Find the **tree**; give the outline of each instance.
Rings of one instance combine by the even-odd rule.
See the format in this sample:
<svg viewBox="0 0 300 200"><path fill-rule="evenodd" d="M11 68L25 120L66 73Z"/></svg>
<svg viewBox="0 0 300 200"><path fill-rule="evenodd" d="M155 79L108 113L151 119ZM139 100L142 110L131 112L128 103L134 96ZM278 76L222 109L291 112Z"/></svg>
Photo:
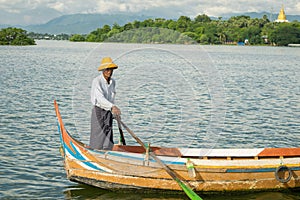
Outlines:
<svg viewBox="0 0 300 200"><path fill-rule="evenodd" d="M219 43L219 37L217 33L218 33L216 24L208 23L205 26L204 33L206 36L207 38L208 36L208 42L213 44L216 43L214 42ZM201 41L201 38L200 39Z"/></svg>
<svg viewBox="0 0 300 200"><path fill-rule="evenodd" d="M108 25L104 25L103 28L99 28L94 31L91 32L87 37L87 41L92 42L102 42L106 39L108 38L108 34L110 31L111 30L109 26Z"/></svg>
<svg viewBox="0 0 300 200"><path fill-rule="evenodd" d="M108 37L112 37L112 36L117 34L121 32L117 29L114 29L114 28L109 32L107 34Z"/></svg>
<svg viewBox="0 0 300 200"><path fill-rule="evenodd" d="M162 25L162 28L168 28L170 23L174 22L175 21L168 19L170 20L165 20ZM169 29L173 29L173 30L175 29L171 28ZM175 22L175 24L176 24L176 23ZM176 25L175 26L176 28Z"/></svg>
<svg viewBox="0 0 300 200"><path fill-rule="evenodd" d="M153 19L146 19L148 20L143 20L145 21L141 22L140 27L153 27L154 26L154 22Z"/></svg>
<svg viewBox="0 0 300 200"><path fill-rule="evenodd" d="M1 29L0 32L0 45L35 45L35 41L27 36L27 32L24 30L19 28L15 28L9 27L10 28Z"/></svg>
<svg viewBox="0 0 300 200"><path fill-rule="evenodd" d="M97 36L94 34L91 33L87 36L86 41L89 42L95 42L97 40Z"/></svg>
<svg viewBox="0 0 300 200"><path fill-rule="evenodd" d="M194 20L196 22L207 22L205 23L210 22L211 22L211 20L207 15L203 14L202 15L198 15Z"/></svg>
<svg viewBox="0 0 300 200"><path fill-rule="evenodd" d="M196 41L198 39L198 35L196 33L192 32L184 32L183 34Z"/></svg>
<svg viewBox="0 0 300 200"><path fill-rule="evenodd" d="M124 25L124 31L127 31L133 29L133 27L132 23L128 23Z"/></svg>
<svg viewBox="0 0 300 200"><path fill-rule="evenodd" d="M300 27L299 23L298 25L291 23L280 23L270 35L269 40L273 43L280 46L285 46L291 43L295 43L299 44L300 42Z"/></svg>
<svg viewBox="0 0 300 200"><path fill-rule="evenodd" d="M121 26L119 24L115 23L114 23L112 27L112 31L114 29L121 30Z"/></svg>
<svg viewBox="0 0 300 200"><path fill-rule="evenodd" d="M133 23L133 28L139 28L141 23L140 21L135 20Z"/></svg>
<svg viewBox="0 0 300 200"><path fill-rule="evenodd" d="M104 25L102 28L102 32L107 34L107 33L111 31L111 29L109 25Z"/></svg>
<svg viewBox="0 0 300 200"><path fill-rule="evenodd" d="M209 37L205 34L204 34L200 36L200 43L205 44L209 44Z"/></svg>
<svg viewBox="0 0 300 200"><path fill-rule="evenodd" d="M191 20L190 18L185 16L181 16L177 21L177 23L176 30L182 33L188 30L189 25L190 27Z"/></svg>
<svg viewBox="0 0 300 200"><path fill-rule="evenodd" d="M231 17L228 21L228 22L234 24L232 25L240 28L247 27L250 20L250 17L249 16L241 15L242 16L237 16Z"/></svg>
<svg viewBox="0 0 300 200"><path fill-rule="evenodd" d="M156 18L154 22L154 26L157 27L163 27L163 25L165 21L165 19L163 18Z"/></svg>
<svg viewBox="0 0 300 200"><path fill-rule="evenodd" d="M177 23L175 21L171 21L168 25L168 28L174 30L176 30Z"/></svg>
<svg viewBox="0 0 300 200"><path fill-rule="evenodd" d="M270 22L270 21L267 16L268 15L263 15L263 17L261 21L264 27L265 23L266 24Z"/></svg>
<svg viewBox="0 0 300 200"><path fill-rule="evenodd" d="M86 40L84 36L79 34L74 34L76 35L71 36L69 40L75 42L81 42Z"/></svg>
<svg viewBox="0 0 300 200"><path fill-rule="evenodd" d="M242 29L244 30L242 36L244 39L248 39L250 44L261 44L263 41L261 37L261 29L259 27L255 26L252 26L250 27Z"/></svg>

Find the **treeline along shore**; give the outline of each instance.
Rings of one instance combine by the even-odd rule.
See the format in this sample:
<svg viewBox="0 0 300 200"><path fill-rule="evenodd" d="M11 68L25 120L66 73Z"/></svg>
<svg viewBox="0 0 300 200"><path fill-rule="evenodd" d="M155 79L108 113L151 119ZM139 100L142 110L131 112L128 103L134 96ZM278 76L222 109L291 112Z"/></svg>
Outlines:
<svg viewBox="0 0 300 200"><path fill-rule="evenodd" d="M252 18L244 15L231 17L227 20L222 20L222 18L212 19L204 14L192 19L186 16L181 16L176 20L160 18L152 19L147 19L143 21L134 21L121 26L116 23L111 26L106 25L93 31L88 34L78 34L68 35L64 34L56 35L22 32L23 36L25 33L29 38L36 39L67 39L76 42L113 42L136 43L153 43L200 44L233 45L237 44L248 45L262 45L285 46L289 44L300 44L300 21L286 22L283 23L270 21L266 15L261 18ZM0 44L17 44L5 41L12 37L5 35L8 31L3 28L0 32Z"/></svg>
<svg viewBox="0 0 300 200"><path fill-rule="evenodd" d="M238 44L238 43L254 45L269 45L284 46L292 43L295 44L300 44L300 22L296 21L285 23L271 22L265 14L261 19L255 18L251 18L245 15L232 17L227 20L222 20L221 16L218 20L213 20L205 14L202 14L192 19L186 16L179 17L178 20L162 19L164 18L149 19L142 21L136 21L120 26L117 23L112 26L106 25L86 35L75 34L69 40L74 41L101 42L105 41L137 43L187 43L212 44Z"/></svg>
<svg viewBox="0 0 300 200"><path fill-rule="evenodd" d="M9 28L5 28L0 30L0 45L14 45L18 46L31 45L35 45L35 40L27 36L27 31L24 30L20 28L16 28L10 27Z"/></svg>

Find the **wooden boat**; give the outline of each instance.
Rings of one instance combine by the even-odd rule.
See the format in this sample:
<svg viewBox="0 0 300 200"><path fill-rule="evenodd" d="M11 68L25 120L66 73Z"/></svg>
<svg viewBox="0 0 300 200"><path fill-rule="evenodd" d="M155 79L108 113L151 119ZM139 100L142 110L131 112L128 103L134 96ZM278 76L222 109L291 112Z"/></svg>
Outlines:
<svg viewBox="0 0 300 200"><path fill-rule="evenodd" d="M151 151L155 153L158 158L171 169L188 185L197 192L244 191L288 189L293 188L300 188L300 148L268 148L246 149L202 149L150 147ZM112 151L96 150L92 149L72 137L65 128L59 111L58 106L55 101L55 107L61 143L61 152L64 159L65 169L69 180L111 190L130 189L138 189L156 191L179 191L182 189L157 162L149 157L149 152L145 151L141 146L135 146L115 145Z"/></svg>

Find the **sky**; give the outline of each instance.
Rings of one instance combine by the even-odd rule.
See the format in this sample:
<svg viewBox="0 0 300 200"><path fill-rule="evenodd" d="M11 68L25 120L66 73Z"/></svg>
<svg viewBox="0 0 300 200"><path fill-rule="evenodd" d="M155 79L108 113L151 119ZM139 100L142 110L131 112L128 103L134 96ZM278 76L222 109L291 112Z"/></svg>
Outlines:
<svg viewBox="0 0 300 200"><path fill-rule="evenodd" d="M187 16L193 18L200 14L217 17L232 13L261 12L278 13L284 3L285 14L290 15L300 15L300 0L213 0L215 1L207 0L0 0L0 24L22 25L39 24L45 23L52 19L62 15L82 13L98 13L107 14L126 13L167 18L176 19L180 16Z"/></svg>

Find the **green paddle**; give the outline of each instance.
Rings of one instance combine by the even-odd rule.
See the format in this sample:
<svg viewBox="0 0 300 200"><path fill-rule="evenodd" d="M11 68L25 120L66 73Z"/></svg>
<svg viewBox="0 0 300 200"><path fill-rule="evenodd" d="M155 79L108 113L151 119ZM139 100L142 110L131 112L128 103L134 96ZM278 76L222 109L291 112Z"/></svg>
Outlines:
<svg viewBox="0 0 300 200"><path fill-rule="evenodd" d="M116 115L115 118L117 121L117 123L120 135L119 141L122 145L126 145L126 144L122 128L120 122L121 121L120 118L121 120L120 116Z"/></svg>
<svg viewBox="0 0 300 200"><path fill-rule="evenodd" d="M190 187L182 182L171 168L170 168L161 161L154 153L150 151L150 155L158 164L162 166L165 170L178 184L186 194L191 200L202 200L202 198L197 195ZM125 125L120 119L120 118L117 117L116 119L131 135L145 150L147 149L146 145Z"/></svg>

